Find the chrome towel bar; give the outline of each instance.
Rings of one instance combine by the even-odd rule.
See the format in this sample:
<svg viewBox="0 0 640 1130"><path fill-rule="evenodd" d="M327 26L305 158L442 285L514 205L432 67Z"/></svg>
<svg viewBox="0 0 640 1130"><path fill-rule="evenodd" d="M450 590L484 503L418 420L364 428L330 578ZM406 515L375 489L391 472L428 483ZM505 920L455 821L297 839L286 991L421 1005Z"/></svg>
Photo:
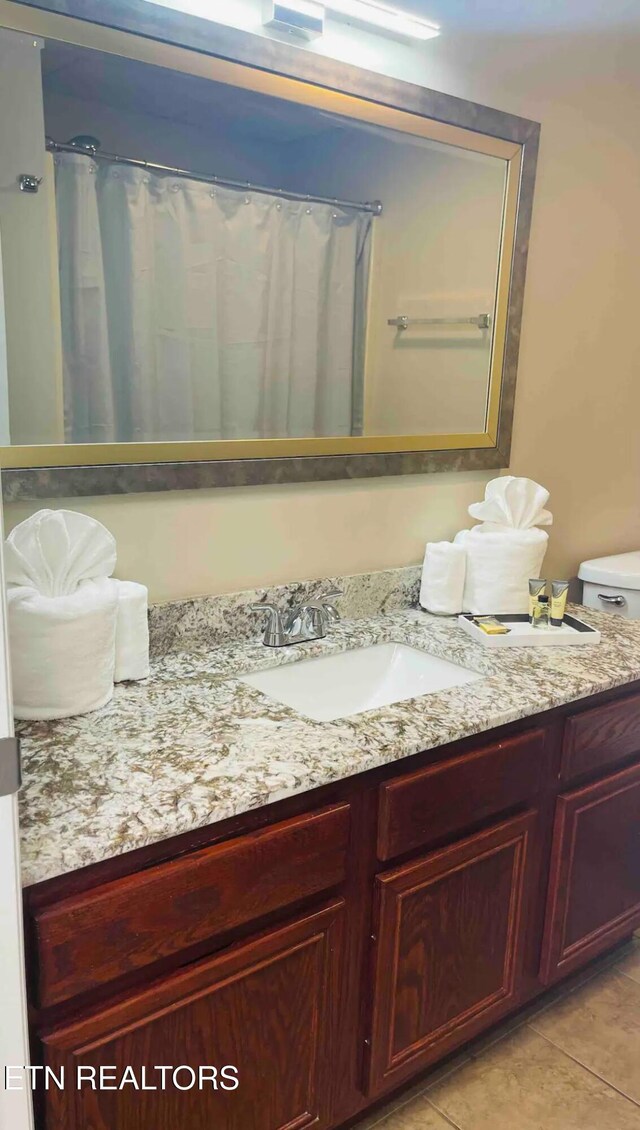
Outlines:
<svg viewBox="0 0 640 1130"><path fill-rule="evenodd" d="M397 327L400 330L405 330L411 326L416 325L441 326L454 325L472 325L482 330L490 328L491 324L491 316L485 313L475 317L463 318L414 318L404 315L398 316L388 320L388 325Z"/></svg>

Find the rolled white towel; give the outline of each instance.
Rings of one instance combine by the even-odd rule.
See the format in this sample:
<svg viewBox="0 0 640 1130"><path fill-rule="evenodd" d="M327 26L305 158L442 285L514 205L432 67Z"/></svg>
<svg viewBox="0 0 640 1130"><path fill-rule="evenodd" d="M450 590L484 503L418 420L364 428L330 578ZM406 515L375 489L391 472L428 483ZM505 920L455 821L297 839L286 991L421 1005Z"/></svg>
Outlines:
<svg viewBox="0 0 640 1130"><path fill-rule="evenodd" d="M128 581L115 581L118 591L118 607L115 643L115 682L145 679L149 674L149 637L147 612L148 604L148 590L144 585Z"/></svg>
<svg viewBox="0 0 640 1130"><path fill-rule="evenodd" d="M95 710L109 702L113 693L118 588L113 579L104 579L82 581L73 593L62 596L46 596L27 586L8 586L7 597L14 708L15 718L30 720L62 718Z"/></svg>
<svg viewBox="0 0 640 1130"><path fill-rule="evenodd" d="M432 613L453 615L462 612L466 567L466 553L463 546L444 541L433 543L427 543L423 568L420 595L420 605Z"/></svg>
<svg viewBox="0 0 640 1130"><path fill-rule="evenodd" d="M457 533L454 542L466 551L466 570L463 603L463 611L475 614L515 614L528 612L528 580L540 576L548 541L547 532L537 529L503 529L496 531L479 526Z"/></svg>

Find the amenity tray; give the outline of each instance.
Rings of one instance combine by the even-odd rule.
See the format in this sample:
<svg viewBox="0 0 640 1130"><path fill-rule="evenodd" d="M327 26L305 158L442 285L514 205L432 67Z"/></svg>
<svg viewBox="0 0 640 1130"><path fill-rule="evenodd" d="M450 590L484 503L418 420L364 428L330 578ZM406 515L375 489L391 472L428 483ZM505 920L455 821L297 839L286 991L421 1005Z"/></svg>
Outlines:
<svg viewBox="0 0 640 1130"><path fill-rule="evenodd" d="M488 647L566 646L591 645L599 643L601 639L600 632L572 615L565 615L563 625L558 628L535 628L530 624L528 614L499 615L495 618L511 629L507 635L488 635L477 626L471 614L463 614L458 617L458 622L468 635L482 645Z"/></svg>

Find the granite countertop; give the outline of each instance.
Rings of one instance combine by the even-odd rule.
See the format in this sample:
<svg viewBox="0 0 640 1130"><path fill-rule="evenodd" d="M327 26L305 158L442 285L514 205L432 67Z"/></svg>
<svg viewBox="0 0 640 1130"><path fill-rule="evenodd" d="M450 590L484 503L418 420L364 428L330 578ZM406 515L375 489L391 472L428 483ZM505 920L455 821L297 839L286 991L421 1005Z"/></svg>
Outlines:
<svg viewBox="0 0 640 1130"><path fill-rule="evenodd" d="M150 678L141 683L117 685L112 703L92 714L56 722L22 723L24 783L20 796L23 883L27 886L278 800L640 678L640 622L577 607L572 609L603 633L601 644L587 647L486 649L471 640L456 622L412 609L338 623L326 640L279 650L266 650L259 641L167 655L154 661ZM484 674L480 681L332 722L312 722L238 680L239 675L278 664L384 641L405 642Z"/></svg>

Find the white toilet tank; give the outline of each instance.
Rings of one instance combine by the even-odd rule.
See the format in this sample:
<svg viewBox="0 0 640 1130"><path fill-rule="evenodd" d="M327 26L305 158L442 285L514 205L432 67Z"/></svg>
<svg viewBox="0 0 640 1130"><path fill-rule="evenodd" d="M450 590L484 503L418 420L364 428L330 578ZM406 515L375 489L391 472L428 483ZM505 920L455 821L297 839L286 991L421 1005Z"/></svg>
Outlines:
<svg viewBox="0 0 640 1130"><path fill-rule="evenodd" d="M583 581L583 602L586 606L615 613L631 619L640 618L640 550L627 553L582 562L577 576Z"/></svg>

